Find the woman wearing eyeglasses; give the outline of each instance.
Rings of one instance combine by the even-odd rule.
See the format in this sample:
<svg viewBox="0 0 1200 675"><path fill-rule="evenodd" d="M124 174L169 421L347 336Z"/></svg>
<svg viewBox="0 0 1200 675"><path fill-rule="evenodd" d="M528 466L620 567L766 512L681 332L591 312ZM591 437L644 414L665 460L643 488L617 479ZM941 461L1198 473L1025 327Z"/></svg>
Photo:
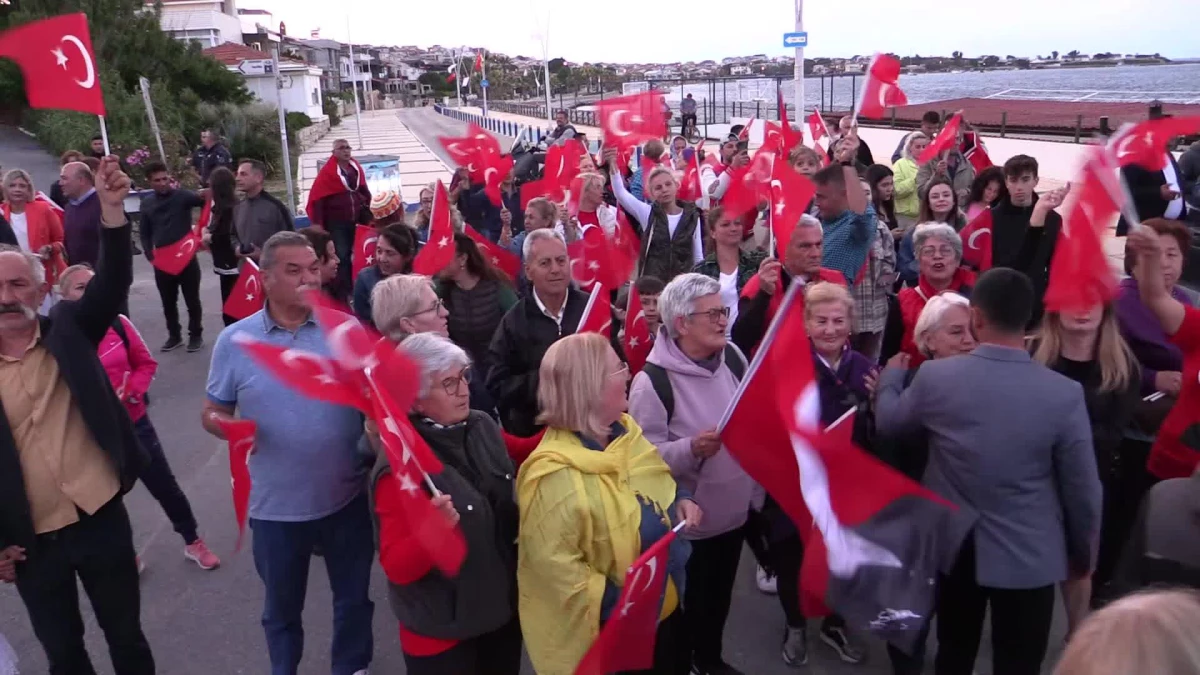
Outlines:
<svg viewBox="0 0 1200 675"><path fill-rule="evenodd" d="M410 335L429 332L448 337L448 311L436 293L434 283L429 277L415 274L398 274L386 278L377 284L372 291L371 300L376 327L385 336L396 342L400 342Z"/></svg>
<svg viewBox="0 0 1200 675"><path fill-rule="evenodd" d="M420 394L409 415L414 428L443 464L442 471L430 477L442 495L431 497L441 516L457 523L467 543L467 554L458 574L450 578L437 571L410 527L401 498L401 484L392 478L387 454L379 451L378 431L369 425L367 431L378 458L370 479L381 566L389 581L389 602L399 622L399 637L409 675L444 674L519 675L521 662L521 632L516 609L516 546L518 511L513 490L514 469L496 423L487 415L470 409L470 358L460 347L433 332L407 336L400 346L420 367Z"/></svg>
<svg viewBox="0 0 1200 675"><path fill-rule="evenodd" d="M542 357L538 373L539 422L549 427L539 446L522 465L516 482L520 517L518 576L520 617L531 662L538 675L571 675L612 614L631 563L675 526L686 519L689 530L704 526L701 510L684 486L677 486L669 468L627 409L626 389L630 373L604 336L595 333L569 335L553 343ZM643 672L661 675L689 672L688 640L681 603L689 544L681 536L670 543L652 668Z"/></svg>
<svg viewBox="0 0 1200 675"><path fill-rule="evenodd" d="M923 309L930 298L945 291L952 291L969 298L970 288L974 282L974 274L961 266L963 248L962 239L950 224L930 222L918 225L913 234L913 245L919 269L917 286L902 289L897 298L903 321L903 335L900 342L900 350L911 357L912 368L927 358L917 346L914 340L914 330Z"/></svg>
<svg viewBox="0 0 1200 675"><path fill-rule="evenodd" d="M722 658L723 633L745 536L744 527L750 510L762 507L762 491L722 445L715 425L735 394L747 366L742 353L726 339L730 309L723 302L721 282L700 273L686 273L678 276L663 288L658 301L662 324L644 369L634 378L629 397L630 414L641 427L647 440L654 444L680 487L689 491L706 514L703 524L687 533L693 549L686 568L688 581L684 595L685 617L691 642L693 673L737 673Z"/></svg>

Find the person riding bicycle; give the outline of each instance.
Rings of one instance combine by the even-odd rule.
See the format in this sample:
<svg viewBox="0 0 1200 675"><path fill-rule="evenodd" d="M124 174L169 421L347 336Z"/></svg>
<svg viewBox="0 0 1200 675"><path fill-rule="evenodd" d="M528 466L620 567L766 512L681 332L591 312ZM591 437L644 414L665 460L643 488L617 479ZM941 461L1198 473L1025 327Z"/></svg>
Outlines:
<svg viewBox="0 0 1200 675"><path fill-rule="evenodd" d="M689 136L688 127L689 121L694 129L697 124L697 103L690 92L681 102L680 108L682 120L682 132L684 136Z"/></svg>

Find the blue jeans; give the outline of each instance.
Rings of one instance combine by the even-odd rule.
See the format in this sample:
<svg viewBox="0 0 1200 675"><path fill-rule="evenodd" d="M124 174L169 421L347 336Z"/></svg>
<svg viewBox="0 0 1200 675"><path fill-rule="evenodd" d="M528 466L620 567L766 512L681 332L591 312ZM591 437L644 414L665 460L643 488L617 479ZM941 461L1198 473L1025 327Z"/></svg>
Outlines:
<svg viewBox="0 0 1200 675"><path fill-rule="evenodd" d="M265 586L265 603L262 620L272 666L271 675L295 675L302 657L304 637L302 619L310 562L315 545L321 546L333 596L334 612L334 631L331 653L331 675L351 675L370 666L373 648L372 624L373 604L369 597L370 575L375 553L374 537L366 492L338 511L315 521L290 522L250 519L253 535L253 553L256 569Z"/></svg>
<svg viewBox="0 0 1200 675"><path fill-rule="evenodd" d="M196 542L198 538L196 520L188 499L182 490L170 467L155 429L146 414L133 424L135 434L150 458L150 463L144 468L140 479L153 497L158 501L171 522L176 532L183 538L185 545L190 545Z"/></svg>

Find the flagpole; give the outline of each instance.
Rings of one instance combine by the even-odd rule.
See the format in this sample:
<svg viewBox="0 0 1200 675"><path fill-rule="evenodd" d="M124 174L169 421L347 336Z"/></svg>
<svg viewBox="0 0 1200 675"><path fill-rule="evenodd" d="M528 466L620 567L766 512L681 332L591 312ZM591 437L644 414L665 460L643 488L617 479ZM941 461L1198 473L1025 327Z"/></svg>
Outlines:
<svg viewBox="0 0 1200 675"><path fill-rule="evenodd" d="M794 79L794 100L798 118L802 118L805 104L804 59L804 49L801 45L795 48ZM796 15L795 30L798 34L803 32L803 6L804 0L795 0L795 7ZM803 124L803 120L799 119L799 123Z"/></svg>
<svg viewBox="0 0 1200 675"><path fill-rule="evenodd" d="M106 124L105 116L101 115L98 115L99 124L105 155L111 154L109 141Z"/></svg>
<svg viewBox="0 0 1200 675"><path fill-rule="evenodd" d="M481 73L482 105L484 117L486 117L488 113L487 87L486 60L483 55L485 51L481 49L480 55Z"/></svg>
<svg viewBox="0 0 1200 675"><path fill-rule="evenodd" d="M797 279L793 279L789 287L756 352L732 399L721 416L716 428L718 433L722 431L730 419L745 390L767 355L768 349L792 304L795 296L803 292L803 284ZM777 286L776 293L780 292Z"/></svg>
<svg viewBox="0 0 1200 675"><path fill-rule="evenodd" d="M286 121L286 115L282 98L282 80L279 63L279 45L276 45L272 52L276 99L283 160L285 181L288 199L287 206L289 213L294 213L297 205L294 190L289 144L287 136Z"/></svg>
<svg viewBox="0 0 1200 675"><path fill-rule="evenodd" d="M351 74L352 88L356 113L356 125L359 144L357 150L364 151L364 146L362 134L362 112L359 102L357 86L357 66L355 62L353 46L350 34L350 23L348 14L346 18L347 36Z"/></svg>

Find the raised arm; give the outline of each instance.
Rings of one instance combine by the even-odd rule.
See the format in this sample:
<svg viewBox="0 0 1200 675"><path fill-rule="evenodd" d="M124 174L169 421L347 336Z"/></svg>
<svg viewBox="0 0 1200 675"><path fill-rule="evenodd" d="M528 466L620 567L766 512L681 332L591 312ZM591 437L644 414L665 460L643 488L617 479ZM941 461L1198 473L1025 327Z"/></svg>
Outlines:
<svg viewBox="0 0 1200 675"><path fill-rule="evenodd" d="M922 376L918 374L907 389L903 386L911 358L906 354L901 353L892 358L879 376L878 391L875 407L875 415L876 427L880 434L890 436L898 436L918 430L921 426L925 404L925 397Z"/></svg>
<svg viewBox="0 0 1200 675"><path fill-rule="evenodd" d="M651 210L651 205L638 199L627 190L619 170L610 165L611 182L614 194L620 206L624 208L636 218L644 230L648 227Z"/></svg>
<svg viewBox="0 0 1200 675"><path fill-rule="evenodd" d="M120 170L117 158L111 155L103 159L96 177L96 191L101 204L101 247L96 273L78 304L76 322L92 344L97 346L117 318L127 298L132 281L132 242L124 209L124 200L131 186L129 177Z"/></svg>
<svg viewBox="0 0 1200 675"><path fill-rule="evenodd" d="M1184 322L1186 309L1182 303L1172 297L1169 291L1162 282L1163 276L1160 257L1162 249L1158 234L1142 225L1131 229L1127 238L1127 242L1137 256L1133 271L1142 301L1156 317L1168 335L1176 335Z"/></svg>

